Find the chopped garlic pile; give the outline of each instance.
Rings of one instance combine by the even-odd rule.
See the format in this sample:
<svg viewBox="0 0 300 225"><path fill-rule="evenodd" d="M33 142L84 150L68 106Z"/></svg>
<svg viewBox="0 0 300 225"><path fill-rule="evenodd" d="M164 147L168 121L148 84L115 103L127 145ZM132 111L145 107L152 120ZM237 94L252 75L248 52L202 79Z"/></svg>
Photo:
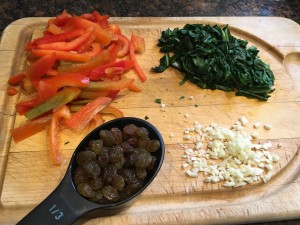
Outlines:
<svg viewBox="0 0 300 225"><path fill-rule="evenodd" d="M209 182L213 183L222 182L223 187L237 187L242 186L263 180L265 182L269 181L272 175L273 168L272 163L279 161L279 156L269 151L272 146L271 142L257 144L252 142L253 139L257 138L257 134L248 135L243 129L249 121L244 117L240 117L238 121L229 129L213 124L209 126L203 126L196 122L193 127L185 129L183 139L188 140L194 140L194 148L189 148L185 145L181 144L185 151L183 157L187 160L182 166L189 177L198 177L198 173L203 173L205 178L203 182Z"/></svg>

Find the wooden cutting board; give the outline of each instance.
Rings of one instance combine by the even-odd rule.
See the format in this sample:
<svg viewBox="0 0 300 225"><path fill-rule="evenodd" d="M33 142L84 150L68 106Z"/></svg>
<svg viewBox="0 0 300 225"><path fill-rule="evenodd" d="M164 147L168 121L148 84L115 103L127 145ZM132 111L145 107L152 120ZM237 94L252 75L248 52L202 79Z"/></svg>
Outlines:
<svg viewBox="0 0 300 225"><path fill-rule="evenodd" d="M144 37L146 42L146 52L136 57L149 79L143 84L136 79L136 84L142 89L141 93L123 91L112 104L122 110L126 116L132 116L142 118L149 117L148 121L155 125L162 134L166 145L166 156L161 170L155 180L129 209L113 217L95 218L85 224L218 224L229 224L291 219L300 217L300 157L299 153L300 135L300 26L291 20L273 17L218 17L200 18L111 18L115 23L119 24L125 35L135 34ZM183 75L171 68L159 75L149 72L152 67L158 64L161 54L156 44L162 30L169 28L182 27L188 23L229 24L232 34L240 38L246 39L260 50L259 56L271 66L276 78L275 91L266 103L220 91L204 90L189 83L179 86ZM8 78L13 74L23 71L26 65L24 49L25 43L31 39L34 34L44 28L48 18L26 18L17 21L8 26L3 33L0 45L0 189L1 196L0 224L14 224L45 198L57 186L64 174L68 164L58 167L50 165L48 153L49 147L46 132L42 132L17 144L11 139L10 130L24 122L24 118L16 115L14 106L22 96L7 97L6 92ZM253 129L252 124L256 121L272 125L272 130L259 129L259 138L264 141L269 140L273 143L272 151L281 157L280 161L274 164L274 174L268 183L261 183L232 189L225 188L219 183L211 184L203 183L203 176L191 178L185 175L182 165L185 161L182 157L184 151L179 144L184 142L182 138L184 129L192 126L195 120L204 125L215 123L221 126L228 127L236 122L239 116L244 116L250 121L245 129L250 133ZM61 137L61 147L68 160L77 145L87 132L77 135L68 130L63 130ZM166 111L162 112L159 105L153 101L159 97L166 106ZM275 147L279 142L284 146L280 148ZM128 76L137 77L132 71ZM183 117L185 113L189 114L188 118ZM171 139L170 133L175 134ZM188 96L195 96L190 100ZM107 121L113 117L106 117ZM180 100L180 96L186 97Z"/></svg>

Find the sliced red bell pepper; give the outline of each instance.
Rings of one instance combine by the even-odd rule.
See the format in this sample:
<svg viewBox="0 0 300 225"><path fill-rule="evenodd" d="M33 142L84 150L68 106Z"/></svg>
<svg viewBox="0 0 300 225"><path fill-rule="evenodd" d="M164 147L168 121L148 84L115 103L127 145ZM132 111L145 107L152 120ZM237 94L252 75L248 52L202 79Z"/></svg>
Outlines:
<svg viewBox="0 0 300 225"><path fill-rule="evenodd" d="M68 20L71 16L65 9L61 14L54 18L49 19L48 21L48 25L50 24L54 24L60 27L64 26Z"/></svg>
<svg viewBox="0 0 300 225"><path fill-rule="evenodd" d="M121 48L122 49L118 52L117 57L121 58L125 57L128 53L129 49L129 42L130 42L128 38L126 36L122 35L117 35L118 39L116 42L119 44L120 44Z"/></svg>
<svg viewBox="0 0 300 225"><path fill-rule="evenodd" d="M11 85L18 85L26 76L26 74L24 73L20 73L16 75L15 75L10 78L9 77L8 83Z"/></svg>
<svg viewBox="0 0 300 225"><path fill-rule="evenodd" d="M82 73L80 72L85 72L93 70L98 67L104 64L109 63L113 61L115 61L117 53L119 50L119 46L113 45L107 49L103 50L102 53L95 57L94 57L89 61L85 63L80 63L68 65L63 65L58 67L58 71L61 73L76 72Z"/></svg>
<svg viewBox="0 0 300 225"><path fill-rule="evenodd" d="M47 36L35 39L27 43L26 48L27 51L29 51L37 47L38 45L52 43L56 42L67 41L73 38L77 37L81 35L85 32L83 29L76 29L69 32L61 33Z"/></svg>
<svg viewBox="0 0 300 225"><path fill-rule="evenodd" d="M58 109L54 112L51 120L49 132L50 142L50 158L53 164L57 166L62 165L66 160L64 156L61 152L60 146L59 137L60 124L62 120L68 120L71 116L71 114L69 108L65 105L64 105Z"/></svg>
<svg viewBox="0 0 300 225"><path fill-rule="evenodd" d="M145 50L145 42L144 38L138 37L140 36L132 35L131 38L131 43L133 47L134 51L134 52L139 53L143 53Z"/></svg>
<svg viewBox="0 0 300 225"><path fill-rule="evenodd" d="M108 90L112 91L113 90L120 90L126 88L135 81L134 80L134 79L127 78L123 78L123 79L116 81L107 80L94 82L91 81L88 86L83 88L83 90L92 91Z"/></svg>
<svg viewBox="0 0 300 225"><path fill-rule="evenodd" d="M69 29L79 28L82 29L87 29L91 27L93 27L95 30L96 39L102 46L106 46L110 44L110 43L114 38L114 34L106 30L105 30L98 24L78 16L73 16L67 22L65 27Z"/></svg>
<svg viewBox="0 0 300 225"><path fill-rule="evenodd" d="M103 109L102 109L100 113L107 114L111 114L115 116L116 118L120 118L124 117L124 113L122 111L115 107L111 106L107 105L109 106L107 106Z"/></svg>
<svg viewBox="0 0 300 225"><path fill-rule="evenodd" d="M95 28L88 28L87 31L75 39L71 41L67 42L57 42L45 44L41 44L37 46L37 48L46 50L50 50L69 51L73 51L80 47L82 44L88 40L94 29Z"/></svg>
<svg viewBox="0 0 300 225"><path fill-rule="evenodd" d="M110 23L108 28L105 29L113 32L113 33L117 34L121 34L121 30L119 26L115 24Z"/></svg>
<svg viewBox="0 0 300 225"><path fill-rule="evenodd" d="M105 29L108 28L109 24L108 23L109 16L107 15L100 15L99 12L95 11L93 11L92 14L94 16L95 20L95 22L99 24L101 27Z"/></svg>
<svg viewBox="0 0 300 225"><path fill-rule="evenodd" d="M7 92L7 93L9 96L13 96L19 93L19 92L16 88L12 87L8 87Z"/></svg>
<svg viewBox="0 0 300 225"><path fill-rule="evenodd" d="M79 88L71 87L64 87L64 89L60 91L55 95L49 98L45 101L31 109L25 113L26 118L31 119L35 118L49 111L50 110L57 108L70 102L78 97L80 93L80 89Z"/></svg>
<svg viewBox="0 0 300 225"><path fill-rule="evenodd" d="M78 62L86 62L90 60L91 58L92 57L85 54L80 54L72 52L61 51L57 50L47 50L37 49L33 49L31 52L37 56L41 57L45 56L49 54L55 53L56 60L64 60Z"/></svg>
<svg viewBox="0 0 300 225"><path fill-rule="evenodd" d="M48 85L56 88L56 90L62 87L68 86L71 87L84 87L88 86L89 82L89 78L79 73L68 73L64 74L59 74L56 76L49 78L43 78L40 82L40 83L44 83L48 84Z"/></svg>
<svg viewBox="0 0 300 225"><path fill-rule="evenodd" d="M29 66L26 72L26 74L28 78L32 84L35 89L37 89L40 78L48 71L52 68L56 59L55 53L51 53L53 54L46 55L34 62Z"/></svg>
<svg viewBox="0 0 300 225"><path fill-rule="evenodd" d="M52 116L53 115L48 115L31 121L29 121L22 125L18 127L13 129L11 132L13 138L15 142L19 142L31 136L44 130L46 126L48 126L50 123Z"/></svg>
<svg viewBox="0 0 300 225"><path fill-rule="evenodd" d="M94 70L85 73L83 74L87 76L91 79L90 80L96 81L100 79L105 73L105 71L107 68L118 67L122 67L124 71L126 71L132 68L134 64L134 61L130 60L121 60L119 61L118 61L103 65L98 67Z"/></svg>
<svg viewBox="0 0 300 225"><path fill-rule="evenodd" d="M74 130L78 132L80 131L87 126L89 122L93 119L94 116L111 102L111 99L106 97L99 97L81 108L80 110L72 115L70 119L68 119L65 123Z"/></svg>
<svg viewBox="0 0 300 225"><path fill-rule="evenodd" d="M134 49L132 38L131 37L129 48L129 58L134 61L134 69L137 74L142 82L145 82L147 79L147 77L143 71L140 67L136 59Z"/></svg>

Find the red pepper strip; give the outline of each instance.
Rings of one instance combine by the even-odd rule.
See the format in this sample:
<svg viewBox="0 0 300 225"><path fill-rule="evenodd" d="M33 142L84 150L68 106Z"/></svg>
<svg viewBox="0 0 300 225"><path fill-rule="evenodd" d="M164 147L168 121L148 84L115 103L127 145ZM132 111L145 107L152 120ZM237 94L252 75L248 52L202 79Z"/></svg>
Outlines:
<svg viewBox="0 0 300 225"><path fill-rule="evenodd" d="M76 51L79 53L83 53L87 51L94 42L96 38L95 34L93 31L92 33L87 41L80 46L78 47Z"/></svg>
<svg viewBox="0 0 300 225"><path fill-rule="evenodd" d="M132 83L132 84L129 85L128 88L130 91L137 92L141 92L141 89L140 88L136 86Z"/></svg>
<svg viewBox="0 0 300 225"><path fill-rule="evenodd" d="M121 60L116 62L115 62L103 65L104 66L100 66L94 70L88 72L84 74L90 78L90 80L91 80L95 81L100 79L104 74L105 73L105 69L113 67L121 67L126 71L132 68L134 64L134 61L130 60Z"/></svg>
<svg viewBox="0 0 300 225"><path fill-rule="evenodd" d="M56 42L67 41L75 37L77 37L83 34L85 30L81 29L77 29L69 32L62 33L51 35L44 37L35 39L27 43L26 50L29 51L37 47L38 45L51 43Z"/></svg>
<svg viewBox="0 0 300 225"><path fill-rule="evenodd" d="M93 27L95 30L96 39L102 46L106 46L110 44L110 43L114 38L114 34L109 32L109 31L104 30L100 25L96 23L80 17L78 16L73 16L67 22L65 27L67 28L69 27L73 29L76 28L87 29L91 27Z"/></svg>
<svg viewBox="0 0 300 225"><path fill-rule="evenodd" d="M108 95L105 97L108 97L112 99L113 101L115 99L117 95L120 91L121 90L116 90L114 91L110 91Z"/></svg>
<svg viewBox="0 0 300 225"><path fill-rule="evenodd" d="M49 24L44 33L45 36L46 32L50 33L51 34L57 34L64 33L64 30L52 23L50 24Z"/></svg>
<svg viewBox="0 0 300 225"><path fill-rule="evenodd" d="M7 92L7 93L9 96L13 96L19 93L19 92L16 88L12 87L8 87Z"/></svg>
<svg viewBox="0 0 300 225"><path fill-rule="evenodd" d="M49 98L40 104L25 113L26 118L31 119L35 118L55 108L57 108L61 106L70 102L78 97L80 93L80 89L79 88L71 87L64 87L64 89L60 91L55 95Z"/></svg>
<svg viewBox="0 0 300 225"><path fill-rule="evenodd" d="M79 47L85 42L86 42L92 33L93 32L93 28L91 28L86 31L86 32L75 39L71 41L67 42L57 42L45 44L43 44L36 46L40 49L51 50L68 51L72 51L75 50Z"/></svg>
<svg viewBox="0 0 300 225"><path fill-rule="evenodd" d="M118 53L117 57L122 58L128 54L129 48L129 40L126 36L122 35L118 35L118 40L116 42L121 45L121 49Z"/></svg>
<svg viewBox="0 0 300 225"><path fill-rule="evenodd" d="M51 120L49 133L50 141L50 158L53 164L57 166L62 165L66 160L63 154L61 153L59 139L59 134L60 124L62 120L68 120L71 116L71 114L69 108L65 105L64 105L54 112Z"/></svg>
<svg viewBox="0 0 300 225"><path fill-rule="evenodd" d="M39 118L35 120L29 121L22 125L16 128L15 128L11 131L12 135L13 138L15 142L19 142L31 136L44 130L45 130L45 127L49 125L52 117L52 115L47 115L47 116Z"/></svg>
<svg viewBox="0 0 300 225"><path fill-rule="evenodd" d="M90 13L84 13L80 15L80 17L86 19L90 21L95 22L95 17Z"/></svg>
<svg viewBox="0 0 300 225"><path fill-rule="evenodd" d="M48 21L48 25L50 24L54 24L60 27L64 26L68 20L71 16L65 9L61 14L54 18L49 19Z"/></svg>
<svg viewBox="0 0 300 225"><path fill-rule="evenodd" d="M83 91L85 90L81 91L80 96L79 94L79 98L88 99L95 99L99 97L105 97L111 92L109 91L105 91L107 90L101 91Z"/></svg>
<svg viewBox="0 0 300 225"><path fill-rule="evenodd" d="M54 77L49 78L45 78L41 79L40 84L42 83L46 83L57 91L59 88L67 86L72 87L84 87L88 86L89 82L89 78L79 73L70 73L66 74L60 74Z"/></svg>
<svg viewBox="0 0 300 225"><path fill-rule="evenodd" d="M106 106L103 110L102 109L100 113L107 114L111 114L115 116L116 118L120 118L124 117L124 115L122 111L112 106L108 106L110 105Z"/></svg>
<svg viewBox="0 0 300 225"><path fill-rule="evenodd" d="M26 74L35 89L37 89L40 78L48 71L52 68L56 59L55 53L54 53L44 56L31 64L28 68Z"/></svg>
<svg viewBox="0 0 300 225"><path fill-rule="evenodd" d="M8 83L11 85L16 85L20 83L26 76L26 74L24 73L20 73L16 75L15 75L10 78L9 77Z"/></svg>
<svg viewBox="0 0 300 225"><path fill-rule="evenodd" d="M110 67L105 69L105 73L106 77L109 77L110 78L116 75L120 75L124 73L124 69L121 67Z"/></svg>
<svg viewBox="0 0 300 225"><path fill-rule="evenodd" d="M34 54L37 56L42 57L49 54L55 53L56 59L57 60L63 60L79 62L86 62L90 60L91 58L90 56L83 54L81 54L70 52L55 50L47 50L37 49L33 49L32 52Z"/></svg>
<svg viewBox="0 0 300 225"><path fill-rule="evenodd" d="M48 76L52 76L50 77L54 76L57 76L58 75L58 71L55 69L51 69L47 71L46 74Z"/></svg>
<svg viewBox="0 0 300 225"><path fill-rule="evenodd" d="M81 63L68 65L59 66L57 70L61 73L76 72L82 73L80 72L85 72L93 70L101 65L115 61L118 50L119 52L119 47L114 45L112 45L107 49L103 50L101 54L95 57L94 57L89 61L85 63Z"/></svg>
<svg viewBox="0 0 300 225"><path fill-rule="evenodd" d="M101 27L105 29L109 26L108 22L109 16L107 15L100 15L99 12L95 11L93 11L92 14L94 17L96 21Z"/></svg>
<svg viewBox="0 0 300 225"><path fill-rule="evenodd" d="M145 50L145 43L144 39L138 36L134 35L132 35L131 40L132 46L133 44L134 52L139 53L143 53Z"/></svg>
<svg viewBox="0 0 300 225"><path fill-rule="evenodd" d="M134 69L142 82L145 82L147 79L147 77L143 71L140 67L136 59L134 51L134 47L132 43L132 39L131 37L129 48L129 58L134 61Z"/></svg>
<svg viewBox="0 0 300 225"><path fill-rule="evenodd" d="M66 124L67 125L73 129L78 132L85 128L95 115L105 107L111 102L111 99L106 97L99 97L81 108L80 110L72 115L70 119L69 119L65 122Z"/></svg>
<svg viewBox="0 0 300 225"><path fill-rule="evenodd" d="M107 80L95 82L90 82L88 86L83 88L83 90L91 91L108 90L113 91L120 90L127 87L134 82L134 79L127 78L123 78L123 79L116 81Z"/></svg>

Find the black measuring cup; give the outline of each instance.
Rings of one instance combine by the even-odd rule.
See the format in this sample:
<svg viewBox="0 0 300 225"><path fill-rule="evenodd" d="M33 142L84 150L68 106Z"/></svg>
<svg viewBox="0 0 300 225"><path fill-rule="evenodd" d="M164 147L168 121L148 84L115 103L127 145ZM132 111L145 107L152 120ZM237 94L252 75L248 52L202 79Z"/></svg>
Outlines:
<svg viewBox="0 0 300 225"><path fill-rule="evenodd" d="M129 207L133 202L147 187L153 180L159 171L163 162L164 156L164 143L161 135L157 129L153 125L146 121L138 118L130 117L125 117L123 118L115 119L107 122L95 129L86 136L76 148L71 158L68 168L64 177L55 190L43 201L19 222L17 225L51 225L49 224L58 225L65 225L77 223L83 220L104 216L111 216ZM109 129L113 127L118 127L121 131L127 124L134 124L139 127L145 127L149 132L150 139L156 139L160 141L160 147L155 153L151 153L157 157L156 164L152 170L148 172L148 174L144 181L143 187L135 193L127 198L114 203L102 204L92 202L86 199L79 194L76 189L73 180L75 170L77 166L75 157L78 152L83 150L85 146L88 146L89 140L98 139L100 130Z"/></svg>

